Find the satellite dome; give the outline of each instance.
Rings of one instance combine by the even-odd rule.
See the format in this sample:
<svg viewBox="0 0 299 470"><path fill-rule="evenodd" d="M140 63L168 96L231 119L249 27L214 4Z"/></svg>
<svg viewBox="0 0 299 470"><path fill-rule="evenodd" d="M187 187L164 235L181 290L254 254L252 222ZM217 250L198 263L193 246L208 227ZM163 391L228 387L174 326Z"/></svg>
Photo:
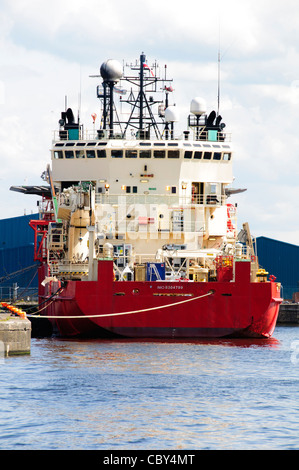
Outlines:
<svg viewBox="0 0 299 470"><path fill-rule="evenodd" d="M190 107L190 112L195 115L200 116L206 113L206 102L203 98L199 97L195 97L191 102Z"/></svg>
<svg viewBox="0 0 299 470"><path fill-rule="evenodd" d="M176 106L170 106L166 108L165 113L165 118L166 122L178 122L179 120L179 114L177 109Z"/></svg>
<svg viewBox="0 0 299 470"><path fill-rule="evenodd" d="M101 75L104 80L107 81L113 81L115 82L119 80L122 76L122 67L120 63L117 60L109 59L101 65L100 70Z"/></svg>

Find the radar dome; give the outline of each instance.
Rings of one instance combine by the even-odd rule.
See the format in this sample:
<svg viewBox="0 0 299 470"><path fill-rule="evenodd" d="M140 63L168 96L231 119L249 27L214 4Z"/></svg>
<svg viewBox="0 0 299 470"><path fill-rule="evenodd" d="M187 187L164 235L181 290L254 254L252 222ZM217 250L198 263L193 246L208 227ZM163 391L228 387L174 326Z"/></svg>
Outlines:
<svg viewBox="0 0 299 470"><path fill-rule="evenodd" d="M115 82L119 80L122 76L122 68L121 64L117 61L112 59L109 59L101 65L100 70L101 75L104 80L107 81L113 81Z"/></svg>
<svg viewBox="0 0 299 470"><path fill-rule="evenodd" d="M165 118L166 122L178 122L179 120L179 114L177 109L176 106L170 106L166 108L165 113Z"/></svg>
<svg viewBox="0 0 299 470"><path fill-rule="evenodd" d="M192 114L200 116L206 113L206 103L204 99L200 97L195 97L191 102L190 107L190 111Z"/></svg>

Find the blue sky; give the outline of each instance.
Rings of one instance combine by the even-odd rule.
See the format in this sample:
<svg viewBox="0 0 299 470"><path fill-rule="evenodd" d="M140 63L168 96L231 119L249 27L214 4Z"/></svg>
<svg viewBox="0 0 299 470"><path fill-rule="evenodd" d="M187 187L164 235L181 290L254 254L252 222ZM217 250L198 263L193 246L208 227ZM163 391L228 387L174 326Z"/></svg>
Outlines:
<svg viewBox="0 0 299 470"><path fill-rule="evenodd" d="M174 99L180 111L184 128L191 100L196 96L205 97L209 110L215 109L217 102L217 57L220 38L221 64L221 103L220 110L228 132L232 132L235 149L234 162L235 187L247 188L246 192L236 196L231 202L238 202L239 226L248 221L254 236L265 236L299 245L299 221L298 212L299 188L299 136L298 127L299 105L299 6L296 0L277 1L233 0L206 2L196 0L128 0L124 1L116 0L52 0L46 3L35 0L0 0L0 176L1 218L12 217L36 211L36 198L8 191L11 185L42 184L40 176L49 162L52 131L58 128L58 121L67 95L69 105L76 113L81 89L81 118L87 128L92 128L91 114L97 111L99 105L95 94L96 80L88 77L92 74L98 74L101 63L110 58L132 61L144 51L150 61L157 60L162 66L167 62L169 74L174 78Z"/></svg>

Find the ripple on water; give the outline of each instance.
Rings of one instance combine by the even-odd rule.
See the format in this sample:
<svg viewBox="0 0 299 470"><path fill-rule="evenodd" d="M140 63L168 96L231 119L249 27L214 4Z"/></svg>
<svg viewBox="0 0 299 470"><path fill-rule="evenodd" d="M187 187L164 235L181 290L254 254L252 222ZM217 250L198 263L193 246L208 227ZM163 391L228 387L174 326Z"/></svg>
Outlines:
<svg viewBox="0 0 299 470"><path fill-rule="evenodd" d="M299 366L291 360L291 343L298 337L297 328L278 328L274 341L198 341L192 342L172 341L70 341L52 338L32 340L31 356L6 358L1 365L0 386L0 449L242 449L298 449L299 415Z"/></svg>

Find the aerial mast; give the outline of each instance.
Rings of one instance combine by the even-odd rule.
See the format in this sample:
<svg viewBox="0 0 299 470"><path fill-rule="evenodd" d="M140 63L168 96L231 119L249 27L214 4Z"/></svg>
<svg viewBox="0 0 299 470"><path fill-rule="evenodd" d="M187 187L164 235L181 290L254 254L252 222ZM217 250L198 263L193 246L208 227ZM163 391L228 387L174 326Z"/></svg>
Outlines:
<svg viewBox="0 0 299 470"><path fill-rule="evenodd" d="M141 134L143 130L143 111L144 93L143 89L144 77L144 69L145 59L146 57L144 53L143 52L140 56L140 92L139 90L140 98L140 102L139 121L139 130Z"/></svg>
<svg viewBox="0 0 299 470"><path fill-rule="evenodd" d="M116 83L121 79L122 75L122 68L120 63L115 60L109 59L101 65L100 72L103 79L104 102L103 105L103 129L106 131L107 127L108 115L109 119L110 139L113 137L114 129L114 115L113 117L114 101L113 94ZM109 90L109 96L108 93L108 88Z"/></svg>

